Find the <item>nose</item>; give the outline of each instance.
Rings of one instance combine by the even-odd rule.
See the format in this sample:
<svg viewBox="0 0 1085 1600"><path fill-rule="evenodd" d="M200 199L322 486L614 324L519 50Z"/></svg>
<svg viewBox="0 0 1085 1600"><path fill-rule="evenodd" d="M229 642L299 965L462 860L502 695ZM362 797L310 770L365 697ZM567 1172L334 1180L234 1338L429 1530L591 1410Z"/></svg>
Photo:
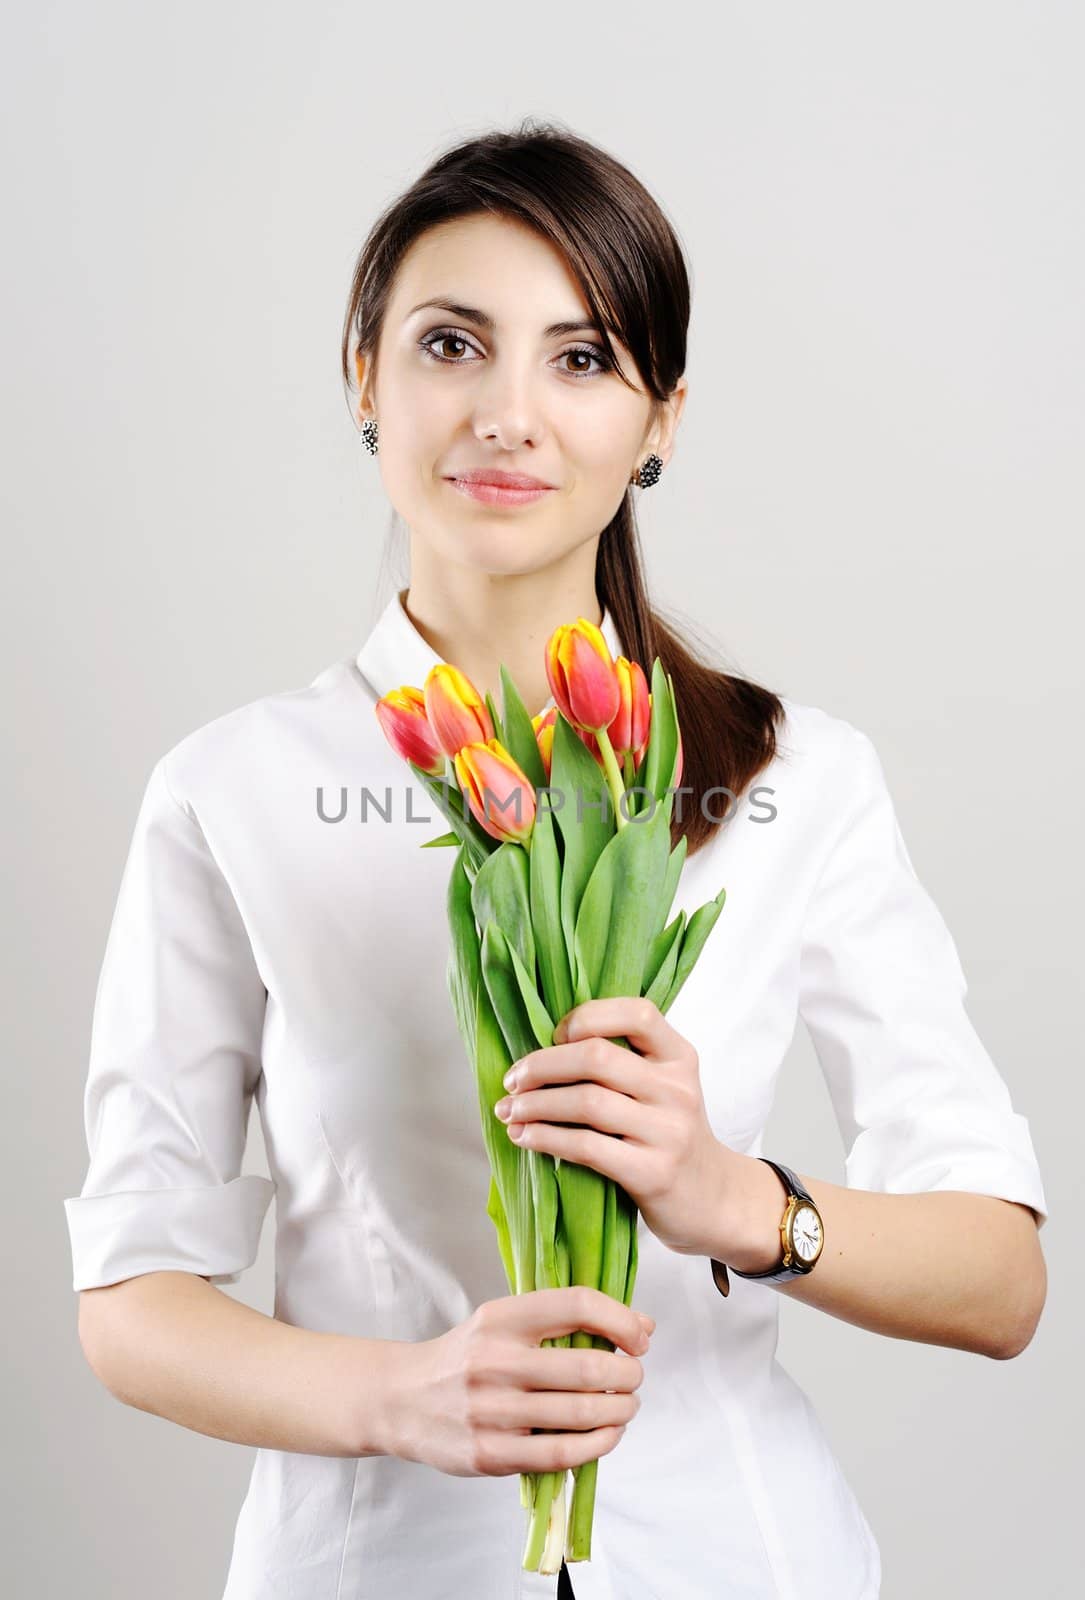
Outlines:
<svg viewBox="0 0 1085 1600"><path fill-rule="evenodd" d="M509 451L514 451L526 444L538 445L541 441L544 431L540 400L529 365L497 357L487 363L487 370L475 394L474 431L479 439L488 440Z"/></svg>

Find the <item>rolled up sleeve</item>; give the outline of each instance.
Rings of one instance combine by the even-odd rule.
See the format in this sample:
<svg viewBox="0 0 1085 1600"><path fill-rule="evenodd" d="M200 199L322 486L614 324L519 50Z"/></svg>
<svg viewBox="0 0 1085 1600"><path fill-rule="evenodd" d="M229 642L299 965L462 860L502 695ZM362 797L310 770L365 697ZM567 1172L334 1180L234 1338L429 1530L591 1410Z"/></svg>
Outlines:
<svg viewBox="0 0 1085 1600"><path fill-rule="evenodd" d="M81 1193L64 1201L71 1245L74 1290L103 1286L156 1270L186 1270L219 1284L235 1282L256 1257L262 1224L276 1186L266 1177L241 1174L251 1104L261 1072L261 1041L267 996L237 904L195 816L173 796L163 756L148 779L124 868L95 997L83 1110L89 1162Z"/></svg>
<svg viewBox="0 0 1085 1600"><path fill-rule="evenodd" d="M799 1009L810 1034L830 1095L845 1146L847 1186L896 1194L951 1190L986 1194L1029 1205L1042 1228L1049 1213L1027 1119L1014 1109L1007 1085L978 1036L964 1006L967 984L954 942L933 899L918 880L902 836L881 762L870 739L849 724L845 755L837 769L833 799L841 819L808 906L802 941Z"/></svg>

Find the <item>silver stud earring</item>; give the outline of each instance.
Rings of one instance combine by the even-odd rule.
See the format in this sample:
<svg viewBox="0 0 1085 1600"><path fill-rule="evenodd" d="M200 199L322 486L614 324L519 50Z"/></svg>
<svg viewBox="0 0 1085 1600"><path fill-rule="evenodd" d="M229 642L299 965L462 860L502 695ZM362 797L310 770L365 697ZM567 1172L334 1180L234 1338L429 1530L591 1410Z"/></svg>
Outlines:
<svg viewBox="0 0 1085 1600"><path fill-rule="evenodd" d="M378 452L378 424L376 418L366 418L361 422L359 437L360 442L372 456Z"/></svg>
<svg viewBox="0 0 1085 1600"><path fill-rule="evenodd" d="M630 482L641 488L651 487L659 481L663 468L663 461L656 453L650 453L645 460L632 476Z"/></svg>

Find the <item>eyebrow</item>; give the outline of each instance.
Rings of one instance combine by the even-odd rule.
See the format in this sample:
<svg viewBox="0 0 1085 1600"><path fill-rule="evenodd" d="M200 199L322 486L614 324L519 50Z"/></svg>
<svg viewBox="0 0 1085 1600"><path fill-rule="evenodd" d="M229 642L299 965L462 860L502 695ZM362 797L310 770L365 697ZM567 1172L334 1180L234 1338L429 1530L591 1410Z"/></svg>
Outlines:
<svg viewBox="0 0 1085 1600"><path fill-rule="evenodd" d="M469 321L490 332L495 328L495 321L489 314L478 308L467 306L445 298L435 298L418 303L407 314L408 318L423 309L432 308L443 310L460 320ZM550 323L543 330L543 338L557 337L584 331L598 331L598 324L589 320L568 320Z"/></svg>

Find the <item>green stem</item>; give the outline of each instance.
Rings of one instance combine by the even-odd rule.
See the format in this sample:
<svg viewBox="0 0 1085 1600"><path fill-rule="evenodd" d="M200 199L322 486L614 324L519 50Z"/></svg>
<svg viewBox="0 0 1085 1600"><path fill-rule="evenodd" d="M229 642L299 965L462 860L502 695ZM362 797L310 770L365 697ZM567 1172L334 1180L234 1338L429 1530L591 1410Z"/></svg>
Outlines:
<svg viewBox="0 0 1085 1600"><path fill-rule="evenodd" d="M616 825L618 829L628 825L630 818L624 815L621 800L624 790L621 773L606 727L593 730L601 751L608 788L615 808Z"/></svg>

